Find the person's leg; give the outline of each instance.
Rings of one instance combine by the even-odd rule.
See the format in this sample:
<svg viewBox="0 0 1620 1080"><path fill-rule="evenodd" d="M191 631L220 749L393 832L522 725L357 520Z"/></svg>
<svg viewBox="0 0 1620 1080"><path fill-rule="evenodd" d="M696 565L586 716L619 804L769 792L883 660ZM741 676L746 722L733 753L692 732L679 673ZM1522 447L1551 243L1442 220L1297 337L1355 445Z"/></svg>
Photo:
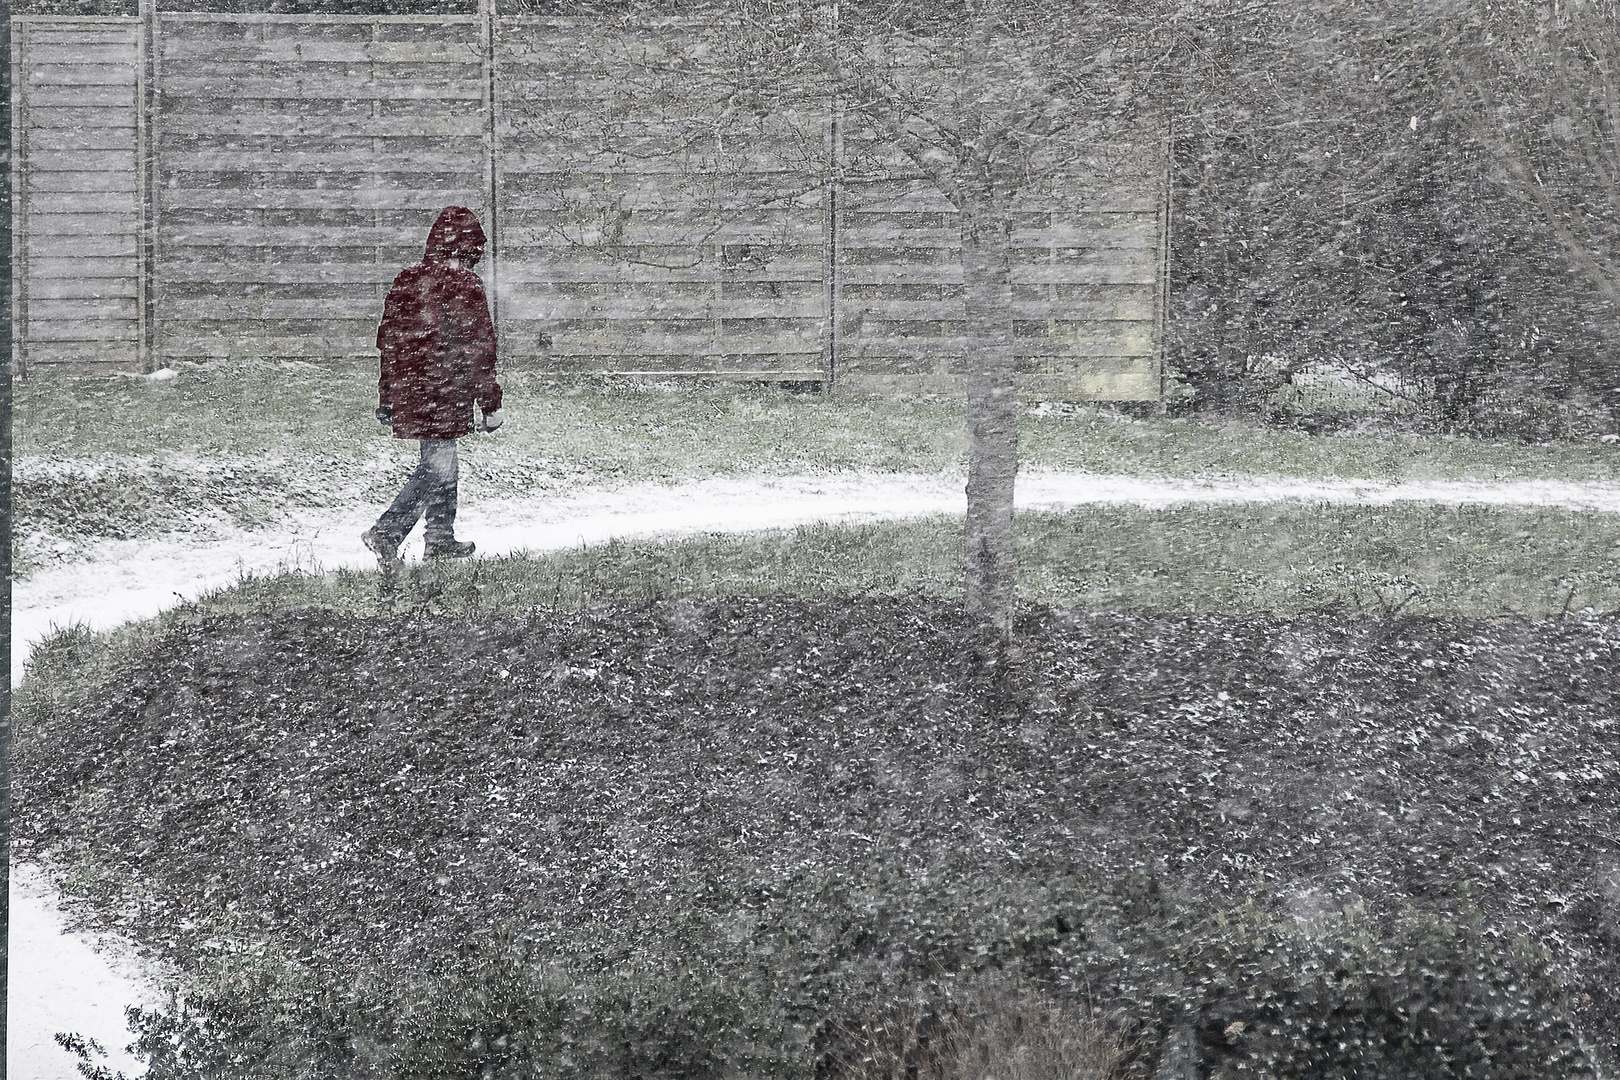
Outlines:
<svg viewBox="0 0 1620 1080"><path fill-rule="evenodd" d="M377 520L375 531L393 541L395 545L401 543L425 512L432 490L440 483L433 465L435 452L433 448L442 444L443 440L424 440L419 440L421 459L390 506Z"/></svg>
<svg viewBox="0 0 1620 1080"><path fill-rule="evenodd" d="M429 477L424 499L425 518L424 539L429 547L444 547L454 543L454 524L457 508L459 462L456 440L423 440L423 466Z"/></svg>

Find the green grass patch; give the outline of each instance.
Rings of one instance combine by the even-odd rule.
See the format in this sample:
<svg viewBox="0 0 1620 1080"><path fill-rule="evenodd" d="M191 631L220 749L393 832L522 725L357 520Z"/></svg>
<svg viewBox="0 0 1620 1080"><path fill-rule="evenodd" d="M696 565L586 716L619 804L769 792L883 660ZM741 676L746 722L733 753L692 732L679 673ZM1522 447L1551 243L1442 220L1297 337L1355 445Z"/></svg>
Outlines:
<svg viewBox="0 0 1620 1080"><path fill-rule="evenodd" d="M1334 606L1363 612L1482 616L1510 613L1541 617L1620 610L1620 521L1613 515L1576 511L1446 507L1418 504L1381 508L1263 504L1254 506L1147 509L1111 506L1019 515L1019 596L1030 603L1097 610L1258 611L1293 613ZM391 585L372 572L345 571L250 578L199 602L206 612L314 605L367 614L517 612L533 607L566 611L679 596L908 594L960 597L962 577L961 518L937 518L863 525L813 524L790 530L658 540L620 540L594 547L453 563L413 564Z"/></svg>
<svg viewBox="0 0 1620 1080"><path fill-rule="evenodd" d="M534 372L506 373L508 423L500 434L478 446L492 474L514 489L564 484L687 478L727 472L782 473L825 470L938 471L964 468L966 451L962 405L950 400L815 395L751 386L548 379ZM14 411L18 455L176 454L357 462L393 452L373 419L375 375L299 364L187 367L174 380L33 378L17 382ZM1314 477L1614 480L1617 450L1594 441L1530 445L1510 441L1379 434L1320 437L1248 423L1165 417L1133 418L1106 406L1033 406L1021 420L1021 452L1026 466L1176 477L1261 474Z"/></svg>

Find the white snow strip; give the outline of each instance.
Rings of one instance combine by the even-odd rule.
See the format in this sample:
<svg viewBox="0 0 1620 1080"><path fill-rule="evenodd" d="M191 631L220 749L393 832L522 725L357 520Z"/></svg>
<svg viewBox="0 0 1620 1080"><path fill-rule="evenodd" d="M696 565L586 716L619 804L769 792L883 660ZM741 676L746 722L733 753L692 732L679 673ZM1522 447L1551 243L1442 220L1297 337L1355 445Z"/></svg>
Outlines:
<svg viewBox="0 0 1620 1080"><path fill-rule="evenodd" d="M965 512L965 494L960 476L835 474L824 476L718 478L672 485L643 483L615 489L590 489L552 500L464 500L457 530L490 556L595 544L619 537L755 531L823 521L876 521ZM32 646L56 628L80 624L99 631L148 616L241 578L296 566L310 570L374 565L358 538L382 507L365 506L337 515L294 517L280 528L102 543L91 560L37 571L14 586L12 685L18 685ZM1253 478L1186 480L1036 471L1019 476L1016 505L1026 509L1050 509L1088 504L1126 504L1150 507L1285 502L1383 506L1401 502L1561 508L1620 513L1620 484L1545 482L1298 480Z"/></svg>
<svg viewBox="0 0 1620 1080"><path fill-rule="evenodd" d="M154 1006L160 1001L147 964L141 962L127 942L107 936L99 940L70 932L56 892L37 867L13 862L10 869L9 908L9 993L7 1033L7 1075L20 1080L82 1080L73 1057L53 1040L56 1032L78 1033L95 1040L108 1054L94 1062L133 1077L144 1072L144 1065L124 1050L134 1038L125 1025L125 1005Z"/></svg>
<svg viewBox="0 0 1620 1080"><path fill-rule="evenodd" d="M540 552L628 537L754 531L828 521L857 522L964 513L966 499L961 476L836 474L824 476L745 477L587 489L559 498L481 500L464 493L457 533L478 543L480 554ZM282 528L103 543L89 561L39 571L14 585L12 684L18 686L33 645L57 627L81 624L99 631L146 617L243 577L295 567L311 570L375 565L357 538L383 507L361 506L339 515L293 517ZM48 1080L76 1078L71 1059L51 1038L55 1030L80 1031L98 1039L110 1052L130 1041L121 1024L124 1005L152 1000L152 981L127 964L116 972L83 941L63 931L53 892L36 871L13 864L11 1017L7 1053L10 1075ZM1031 470L1018 476L1017 506L1030 510L1094 504L1122 504L1155 507L1285 502L1386 506L1400 502L1576 509L1620 513L1620 484L1554 482L1295 480L1251 477L1187 480ZM113 1066L136 1076L133 1062Z"/></svg>

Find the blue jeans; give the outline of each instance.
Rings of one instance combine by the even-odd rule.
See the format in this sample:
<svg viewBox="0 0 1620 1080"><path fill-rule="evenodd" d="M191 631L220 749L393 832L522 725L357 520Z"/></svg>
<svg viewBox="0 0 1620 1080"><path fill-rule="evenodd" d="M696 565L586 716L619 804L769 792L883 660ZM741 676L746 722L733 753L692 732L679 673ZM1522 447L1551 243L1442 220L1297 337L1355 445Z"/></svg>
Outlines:
<svg viewBox="0 0 1620 1080"><path fill-rule="evenodd" d="M377 530L398 543L410 532L418 520L425 516L424 539L429 544L448 544L454 540L454 523L457 507L458 457L456 440L421 439L421 460L391 505L376 522Z"/></svg>

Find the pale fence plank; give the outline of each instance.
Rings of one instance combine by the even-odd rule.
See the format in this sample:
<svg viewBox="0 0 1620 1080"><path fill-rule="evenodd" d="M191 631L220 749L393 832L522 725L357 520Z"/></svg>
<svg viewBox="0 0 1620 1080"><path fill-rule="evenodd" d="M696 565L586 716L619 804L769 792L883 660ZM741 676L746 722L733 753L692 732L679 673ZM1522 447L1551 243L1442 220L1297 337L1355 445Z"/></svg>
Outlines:
<svg viewBox="0 0 1620 1080"><path fill-rule="evenodd" d="M88 278L80 277L32 280L29 284L29 290L32 297L42 301L59 299L74 300L101 300L114 297L135 297L137 293L136 283L130 275L110 278Z"/></svg>
<svg viewBox="0 0 1620 1080"><path fill-rule="evenodd" d="M88 106L46 106L31 101L30 108L33 113L31 121L34 127L43 132L75 132L98 129L123 129L133 132L135 125L133 114L117 108L112 109ZM129 105L133 108L133 88L131 88Z"/></svg>
<svg viewBox="0 0 1620 1080"><path fill-rule="evenodd" d="M130 170L116 170L101 168L94 171L82 171L34 172L25 175L25 186L29 192L52 193L80 193L133 192L135 188L134 176Z"/></svg>
<svg viewBox="0 0 1620 1080"><path fill-rule="evenodd" d="M63 192L43 191L32 187L26 201L32 214L45 215L49 214L102 213L130 215L134 209L134 196L133 189L127 192ZM129 130L133 143L133 129Z"/></svg>
<svg viewBox="0 0 1620 1080"><path fill-rule="evenodd" d="M303 153L270 149L232 149L209 148L196 150L172 150L164 156L165 168L180 172L231 172L250 171L264 173L303 172L336 175L369 175L376 172L401 171L406 163L401 161L379 161L374 150L356 149L339 152L315 152ZM452 149L412 150L408 164L413 170L426 172L467 170L467 153Z"/></svg>
<svg viewBox="0 0 1620 1080"><path fill-rule="evenodd" d="M28 87L30 100L37 108L92 108L125 106L133 110L134 102L134 83L132 79L125 84L115 86L93 85L38 85Z"/></svg>
<svg viewBox="0 0 1620 1080"><path fill-rule="evenodd" d="M126 69L135 62L137 50L133 41L117 41L100 44L89 41L75 44L44 43L34 40L28 50L29 64L38 66L73 65L118 65Z"/></svg>
<svg viewBox="0 0 1620 1080"><path fill-rule="evenodd" d="M96 64L84 61L67 64L40 64L26 72L25 81L30 88L113 87L133 87L135 83L132 70L133 56Z"/></svg>
<svg viewBox="0 0 1620 1080"><path fill-rule="evenodd" d="M476 42L451 39L439 41L392 41L270 40L251 42L220 42L189 36L164 39L160 54L165 61L225 65L248 63L270 64L333 63L431 64L468 62L468 49L476 47Z"/></svg>
<svg viewBox="0 0 1620 1080"><path fill-rule="evenodd" d="M136 329L132 318L109 317L100 319L79 317L63 320L44 318L30 313L29 342L84 342L132 344L136 341Z"/></svg>
<svg viewBox="0 0 1620 1080"><path fill-rule="evenodd" d="M166 101L162 123L165 137L181 139L191 136L297 137L308 134L322 137L363 138L415 137L452 139L477 136L476 117L399 114L374 115L354 109L345 114L320 114L312 110L288 108L223 111L210 102L191 109L183 109Z"/></svg>
<svg viewBox="0 0 1620 1080"><path fill-rule="evenodd" d="M85 235L62 234L46 235L41 232L42 225L36 220L23 249L25 259L36 262L50 258L70 260L86 257L94 258L133 259L136 245L136 235L132 232Z"/></svg>

